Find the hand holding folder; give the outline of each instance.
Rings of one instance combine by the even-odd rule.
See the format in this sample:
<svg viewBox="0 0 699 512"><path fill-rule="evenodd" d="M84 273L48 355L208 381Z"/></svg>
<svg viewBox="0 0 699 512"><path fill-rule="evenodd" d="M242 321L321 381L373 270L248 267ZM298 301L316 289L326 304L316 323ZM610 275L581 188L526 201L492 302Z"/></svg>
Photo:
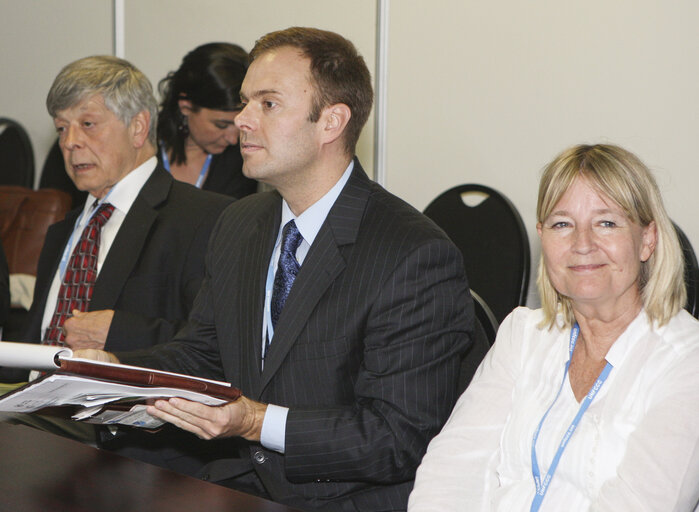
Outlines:
<svg viewBox="0 0 699 512"><path fill-rule="evenodd" d="M19 366L27 368L52 371L0 398L0 411L13 412L33 412L47 407L66 406L78 406L83 408L72 418L93 423L110 424L122 424L146 428L156 428L164 422L145 413L145 404L159 398L179 397L209 405L220 405L239 399L241 391L227 383L145 368L73 358L70 349L60 347L0 342L0 366Z"/></svg>

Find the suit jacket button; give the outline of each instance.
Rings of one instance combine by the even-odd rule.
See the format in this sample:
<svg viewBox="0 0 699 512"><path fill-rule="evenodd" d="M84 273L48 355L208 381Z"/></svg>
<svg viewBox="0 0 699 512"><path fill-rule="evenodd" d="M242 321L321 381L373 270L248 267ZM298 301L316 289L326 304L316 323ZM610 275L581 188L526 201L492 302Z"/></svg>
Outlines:
<svg viewBox="0 0 699 512"><path fill-rule="evenodd" d="M261 464L266 463L264 462L268 459L265 453L261 451L256 451L253 456L254 459L256 463Z"/></svg>

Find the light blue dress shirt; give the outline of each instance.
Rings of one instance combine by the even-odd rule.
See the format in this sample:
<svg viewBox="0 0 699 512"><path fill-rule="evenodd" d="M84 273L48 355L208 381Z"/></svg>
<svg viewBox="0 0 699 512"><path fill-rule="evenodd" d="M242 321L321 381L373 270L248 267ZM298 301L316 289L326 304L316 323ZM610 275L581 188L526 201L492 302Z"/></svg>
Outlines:
<svg viewBox="0 0 699 512"><path fill-rule="evenodd" d="M351 161L349 165L337 183L320 199L296 218L291 211L286 201L282 201L282 213L280 227L275 244L274 250L269 264L265 292L265 300L261 342L263 355L265 352L267 336L269 335L270 345L274 344L274 330L271 319L271 300L274 278L281 250L281 243L282 229L289 221L294 220L303 239L296 252L296 258L301 266L330 210L334 204L349 178L355 163ZM281 453L285 452L285 431L288 408L274 405L268 404L261 431L261 444L267 448Z"/></svg>

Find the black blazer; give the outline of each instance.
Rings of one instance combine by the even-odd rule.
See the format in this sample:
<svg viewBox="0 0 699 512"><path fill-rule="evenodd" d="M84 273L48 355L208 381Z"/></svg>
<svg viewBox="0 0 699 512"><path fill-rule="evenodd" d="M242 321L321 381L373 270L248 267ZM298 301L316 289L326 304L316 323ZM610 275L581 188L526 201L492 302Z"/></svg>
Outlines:
<svg viewBox="0 0 699 512"><path fill-rule="evenodd" d="M231 440L231 448L220 452L219 459L202 469L201 476L216 481L226 480L253 469L267 497L304 509L353 510L405 510L416 470L430 439L441 429L456 399L459 362L468 345L474 316L460 252L428 218L369 180L356 159L355 169L320 230L300 270L275 329L275 335L262 373L260 366L265 279L281 216L281 197L274 191L236 201L221 217L213 232L206 260L207 274L187 324L174 342L140 354L118 354L123 361L223 379L241 388L249 398L289 407L284 455L266 449L259 444Z"/></svg>
<svg viewBox="0 0 699 512"><path fill-rule="evenodd" d="M158 166L142 188L122 224L98 276L89 310L115 309L115 313L108 335L105 349L110 351L142 348L171 340L176 332L185 322L203 277L205 250L210 232L221 212L233 200L224 196L198 190L194 187L176 181L165 170ZM49 227L40 257L32 307L29 311L23 341L39 342L41 338L41 324L50 287L64 249L83 206L80 207L68 213L65 219Z"/></svg>

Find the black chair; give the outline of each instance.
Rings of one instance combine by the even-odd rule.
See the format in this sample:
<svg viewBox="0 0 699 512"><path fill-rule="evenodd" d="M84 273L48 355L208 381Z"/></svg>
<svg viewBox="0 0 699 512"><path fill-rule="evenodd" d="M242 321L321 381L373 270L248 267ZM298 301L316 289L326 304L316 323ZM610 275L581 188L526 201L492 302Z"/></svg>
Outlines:
<svg viewBox="0 0 699 512"><path fill-rule="evenodd" d="M83 204L88 196L87 192L78 190L66 172L63 156L57 139L48 153L43 165L39 183L39 189L57 189L67 192L71 197L73 208Z"/></svg>
<svg viewBox="0 0 699 512"><path fill-rule="evenodd" d="M424 213L443 229L462 252L466 271L470 286L490 307L499 324L516 306L525 305L529 283L530 265L530 249L527 234L520 215L509 199L490 187L474 184L467 184L452 188L439 196L427 206Z"/></svg>
<svg viewBox="0 0 699 512"><path fill-rule="evenodd" d="M685 309L696 318L699 318L699 266L696 255L688 238L678 225L673 223L680 242L685 262L685 281L687 293L687 301L685 305Z"/></svg>
<svg viewBox="0 0 699 512"><path fill-rule="evenodd" d="M490 347L494 343L499 325L492 311L485 301L475 291L471 290L471 294L474 302L475 316L479 321L486 335Z"/></svg>
<svg viewBox="0 0 699 512"><path fill-rule="evenodd" d="M26 130L17 122L8 118L0 118L0 185L15 185L29 188L33 188L34 176L34 158L32 145Z"/></svg>
<svg viewBox="0 0 699 512"><path fill-rule="evenodd" d="M459 393L463 392L471 381L474 374L483 359L494 342L497 331L498 325L492 312L483 299L476 292L470 291L474 302L475 319L474 324L474 330L472 338L472 345L462 359L459 374Z"/></svg>

